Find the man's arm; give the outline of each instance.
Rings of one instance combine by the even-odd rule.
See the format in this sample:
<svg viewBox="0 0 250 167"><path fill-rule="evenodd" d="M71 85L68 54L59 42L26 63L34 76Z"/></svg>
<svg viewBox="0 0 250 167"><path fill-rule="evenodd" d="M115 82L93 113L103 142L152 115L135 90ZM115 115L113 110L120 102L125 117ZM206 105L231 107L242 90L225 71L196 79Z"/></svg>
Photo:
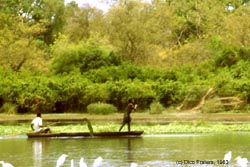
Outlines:
<svg viewBox="0 0 250 167"><path fill-rule="evenodd" d="M34 131L34 124L33 123L30 125L32 130Z"/></svg>

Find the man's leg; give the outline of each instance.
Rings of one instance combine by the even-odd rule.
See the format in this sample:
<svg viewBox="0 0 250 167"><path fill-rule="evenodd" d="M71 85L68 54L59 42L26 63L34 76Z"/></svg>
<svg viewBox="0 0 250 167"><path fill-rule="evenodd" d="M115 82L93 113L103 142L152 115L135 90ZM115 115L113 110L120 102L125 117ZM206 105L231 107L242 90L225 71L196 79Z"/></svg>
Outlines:
<svg viewBox="0 0 250 167"><path fill-rule="evenodd" d="M51 133L51 132L50 128L46 127L45 129L45 133Z"/></svg>
<svg viewBox="0 0 250 167"><path fill-rule="evenodd" d="M119 132L120 132L124 126L125 124L125 123L124 121L119 130Z"/></svg>
<svg viewBox="0 0 250 167"><path fill-rule="evenodd" d="M45 127L41 129L40 132L41 133L51 133L51 132L50 128L46 127Z"/></svg>
<svg viewBox="0 0 250 167"><path fill-rule="evenodd" d="M130 133L130 122L128 122L128 130Z"/></svg>

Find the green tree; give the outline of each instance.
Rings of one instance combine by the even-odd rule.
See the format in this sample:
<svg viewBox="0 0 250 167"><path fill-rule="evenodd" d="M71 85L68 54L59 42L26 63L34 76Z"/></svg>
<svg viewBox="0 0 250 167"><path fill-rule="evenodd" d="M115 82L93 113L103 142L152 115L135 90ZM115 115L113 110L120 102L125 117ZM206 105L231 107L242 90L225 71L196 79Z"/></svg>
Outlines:
<svg viewBox="0 0 250 167"><path fill-rule="evenodd" d="M0 63L3 67L10 68L15 71L19 71L23 67L27 69L40 69L45 67L46 63L44 59L46 53L40 47L40 43L38 39L36 39L36 35L44 31L44 28L42 24L29 25L23 22L21 16L15 16L8 14L0 13Z"/></svg>
<svg viewBox="0 0 250 167"><path fill-rule="evenodd" d="M29 22L34 22L36 23L41 22L45 23L45 27L46 29L41 35L41 37L46 44L48 45L52 44L57 36L62 30L64 26L65 21L64 14L64 8L65 8L64 4L64 0L44 0L40 1L36 1L30 5L33 6L33 7L30 13L30 16L28 16Z"/></svg>
<svg viewBox="0 0 250 167"><path fill-rule="evenodd" d="M51 67L52 71L56 74L63 73L69 73L73 71L77 71L82 73L88 71L92 69L97 69L103 66L117 65L121 64L118 56L114 54L113 53L109 48L100 44L97 44L97 42L92 43L91 40L83 41L77 44L69 42L67 37L63 37L58 39L55 44L52 48L52 55L53 55Z"/></svg>
<svg viewBox="0 0 250 167"><path fill-rule="evenodd" d="M101 11L95 8L88 6L83 7L79 8L78 5L73 2L66 6L66 9L65 14L67 23L64 29L64 33L68 36L70 41L74 42L78 42L83 40L87 40L92 35L97 34L95 33L100 34L102 33L100 29L99 28L104 26L103 23L103 15Z"/></svg>
<svg viewBox="0 0 250 167"><path fill-rule="evenodd" d="M16 0L10 1L6 0L2 0L1 5L3 8L0 9L3 12L10 15L12 17L17 17L24 23L28 24L29 26L31 25L35 25L42 22L45 27L45 31L40 32L39 37L48 45L53 43L55 37L62 29L64 25L64 8L65 8L64 4L64 0Z"/></svg>
<svg viewBox="0 0 250 167"><path fill-rule="evenodd" d="M146 12L148 4L137 1L124 1L126 2L121 2L116 6L111 9L108 14L106 22L108 23L107 28L110 43L117 48L123 59L139 64L142 64L145 59L146 61L146 39L147 33L145 28L145 24L147 16L147 12Z"/></svg>
<svg viewBox="0 0 250 167"><path fill-rule="evenodd" d="M244 6L244 5L239 7L225 19L224 24L219 34L221 37L224 43L228 45L238 46L245 47L249 47L250 45L250 28L249 30L250 22L250 14L249 16L250 11L249 6Z"/></svg>

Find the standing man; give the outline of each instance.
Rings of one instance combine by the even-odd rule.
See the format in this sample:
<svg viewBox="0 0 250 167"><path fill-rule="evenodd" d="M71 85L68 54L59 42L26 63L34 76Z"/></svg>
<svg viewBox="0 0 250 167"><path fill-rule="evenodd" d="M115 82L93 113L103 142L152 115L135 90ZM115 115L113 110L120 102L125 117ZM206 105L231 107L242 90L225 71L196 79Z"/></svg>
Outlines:
<svg viewBox="0 0 250 167"><path fill-rule="evenodd" d="M131 112L137 108L137 104L135 104L134 100L132 100L130 99L126 109L124 113L123 122L119 130L119 133L125 125L126 123L128 126L128 131L130 131L130 126L131 118L130 116Z"/></svg>
<svg viewBox="0 0 250 167"><path fill-rule="evenodd" d="M41 117L41 113L37 113L37 117L33 119L32 124L31 122L31 127L34 132L39 133L51 133L51 132L50 128L43 126L42 118Z"/></svg>

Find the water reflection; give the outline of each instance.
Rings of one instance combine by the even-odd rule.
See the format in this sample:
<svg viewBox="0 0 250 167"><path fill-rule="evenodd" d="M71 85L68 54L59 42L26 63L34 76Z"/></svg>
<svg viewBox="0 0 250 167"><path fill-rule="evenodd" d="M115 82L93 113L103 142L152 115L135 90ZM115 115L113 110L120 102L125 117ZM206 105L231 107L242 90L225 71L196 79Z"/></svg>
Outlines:
<svg viewBox="0 0 250 167"><path fill-rule="evenodd" d="M239 156L246 157L250 157L250 145L249 139L250 133L230 133L225 134L183 135L144 136L140 138L69 138L61 139L57 138L49 139L32 139L16 138L0 139L0 160L4 160L11 163L15 166L34 167L51 167L55 166L57 158L64 153L70 155L65 162L65 166L70 166L70 160L73 159L77 164L82 156L89 165L92 164L94 159L101 155L104 159L104 163L102 167L128 167L131 162L135 162L139 164L140 167L156 167L176 166L176 161L179 160L210 160L215 162L222 159L225 153L231 150L233 154L233 159ZM234 160L231 164L235 164ZM219 165L211 165L215 167Z"/></svg>
<svg viewBox="0 0 250 167"><path fill-rule="evenodd" d="M132 162L134 162L134 158L132 153L132 149L131 142L132 138L127 138L127 150L125 151L127 155L127 159L126 157L127 161L127 163L130 164Z"/></svg>
<svg viewBox="0 0 250 167"><path fill-rule="evenodd" d="M43 149L42 141L40 140L34 140L33 143L33 152L34 166L38 167L42 167L42 147Z"/></svg>
<svg viewBox="0 0 250 167"><path fill-rule="evenodd" d="M31 150L32 156L31 154L33 165L33 166L38 167L44 167L45 162L42 161L46 161L47 156L46 155L48 150L46 149L49 148L50 139L42 138L35 138L33 139L27 139L27 143L31 144L32 152Z"/></svg>

